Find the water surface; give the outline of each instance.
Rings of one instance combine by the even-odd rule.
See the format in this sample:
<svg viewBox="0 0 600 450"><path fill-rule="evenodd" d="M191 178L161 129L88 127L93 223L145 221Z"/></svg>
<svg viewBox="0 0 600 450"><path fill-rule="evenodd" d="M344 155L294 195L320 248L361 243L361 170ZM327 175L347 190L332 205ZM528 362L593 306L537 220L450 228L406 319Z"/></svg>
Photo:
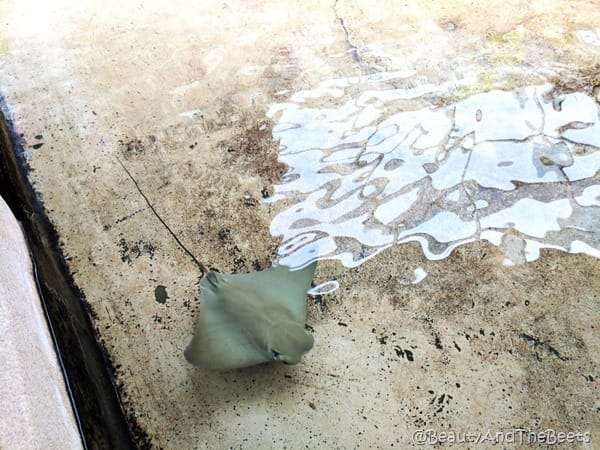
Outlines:
<svg viewBox="0 0 600 450"><path fill-rule="evenodd" d="M272 202L287 200L291 205L277 215L271 225L271 234L284 236L279 251L280 263L295 266L316 258L334 258L351 268L359 265L391 245L418 240L428 259L442 259L461 244L483 239L501 247L506 255L505 264L516 264L537 259L541 248L555 248L576 254L581 252L600 257L600 176L600 131L599 108L593 98L583 93L560 93L549 84L527 86L509 91L495 90L452 101L456 86L429 84L407 73L390 73L324 81L312 90L296 92L287 102L274 105L268 113L276 122L273 133L280 143L279 158L291 168L276 187Z"/></svg>

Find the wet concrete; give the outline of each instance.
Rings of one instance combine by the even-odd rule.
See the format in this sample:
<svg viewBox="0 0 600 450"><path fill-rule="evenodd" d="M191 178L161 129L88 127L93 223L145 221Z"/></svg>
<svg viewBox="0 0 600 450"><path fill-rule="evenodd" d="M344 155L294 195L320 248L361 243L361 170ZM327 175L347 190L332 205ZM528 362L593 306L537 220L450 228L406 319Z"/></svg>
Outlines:
<svg viewBox="0 0 600 450"><path fill-rule="evenodd" d="M336 279L341 288L329 295L309 299L308 319L316 345L298 367L270 365L218 374L190 367L182 357L198 312L197 269L148 208L115 158L121 159L164 220L201 262L224 272L245 272L267 267L281 240L268 234L270 223L290 202L263 203L287 169L276 161L278 145L270 133L276 123L265 116L270 106L323 80L387 71L414 70L419 82L457 82L458 88L442 103L451 104L476 93L559 80L564 89L597 96L599 12L593 2L487 2L482 6L452 2L333 2L327 5L299 2L242 3L130 2L109 8L100 2L65 2L62 6L9 1L0 5L0 85L17 134L21 134L30 180L57 231L59 244L73 280L83 293L100 341L112 364L121 401L140 447L173 448L211 448L215 443L238 448L299 447L384 448L414 444L414 430L496 433L519 427L535 433L547 429L598 434L598 332L600 263L594 257L544 249L537 261L505 268L503 250L481 240L456 248L446 260L429 261L415 242L392 246L353 270L329 260L319 263L315 283ZM429 275L420 284L409 284L419 267Z"/></svg>

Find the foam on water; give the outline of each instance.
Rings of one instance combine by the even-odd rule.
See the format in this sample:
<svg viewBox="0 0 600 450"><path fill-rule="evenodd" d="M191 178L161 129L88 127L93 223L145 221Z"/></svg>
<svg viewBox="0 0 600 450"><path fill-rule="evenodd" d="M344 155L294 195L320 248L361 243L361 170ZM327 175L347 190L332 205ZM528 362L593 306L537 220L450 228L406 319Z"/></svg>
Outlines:
<svg viewBox="0 0 600 450"><path fill-rule="evenodd" d="M279 263L296 266L318 258L336 258L349 267L357 266L391 245L411 241L419 241L428 259L446 258L456 246L483 238L503 248L508 265L537 259L541 248L555 248L574 253L584 252L600 258L600 110L594 99L582 93L553 94L551 85L530 86L509 91L496 90L474 95L449 105L437 106L450 88L415 82L401 82L411 74L382 74L322 82L316 89L294 93L288 102L274 105L268 113L277 122L272 134L280 141L279 158L291 168L276 187L272 202L285 199L292 205L277 215L271 225L271 234L284 236L279 251Z"/></svg>

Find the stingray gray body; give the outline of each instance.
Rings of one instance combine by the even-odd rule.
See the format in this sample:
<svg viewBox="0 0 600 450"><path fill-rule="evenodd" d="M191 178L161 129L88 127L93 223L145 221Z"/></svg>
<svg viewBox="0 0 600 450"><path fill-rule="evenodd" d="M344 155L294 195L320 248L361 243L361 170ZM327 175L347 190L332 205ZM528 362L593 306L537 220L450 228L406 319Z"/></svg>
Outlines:
<svg viewBox="0 0 600 450"><path fill-rule="evenodd" d="M312 280L316 266L314 262L299 270L293 270L286 266L276 266L266 270L254 273L229 275L207 270L183 244L159 214L122 161L116 158L152 212L178 244L198 266L204 275L200 280L201 299L200 312L193 339L184 352L186 359L196 366L214 369L230 369L250 366L274 360L289 364L295 364L313 347L313 337L305 331L306 305L306 294Z"/></svg>
<svg viewBox="0 0 600 450"><path fill-rule="evenodd" d="M277 266L256 273L228 275L210 271L200 279L201 298L200 312L193 338L185 351L185 358L196 366L213 369L229 369L246 367L274 360L294 365L313 347L313 337L305 330L306 310L306 293L310 286L316 266L316 261L299 270L292 270L286 266Z"/></svg>

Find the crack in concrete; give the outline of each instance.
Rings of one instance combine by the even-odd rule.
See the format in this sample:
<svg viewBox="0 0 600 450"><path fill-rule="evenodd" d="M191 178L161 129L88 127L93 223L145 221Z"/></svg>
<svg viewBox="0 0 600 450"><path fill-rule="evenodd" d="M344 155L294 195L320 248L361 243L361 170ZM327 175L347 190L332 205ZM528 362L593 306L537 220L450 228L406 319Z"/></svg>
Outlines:
<svg viewBox="0 0 600 450"><path fill-rule="evenodd" d="M344 20L340 15L337 6L339 0L335 0L332 7L336 19L339 23L345 35L345 41L352 55L353 60L361 71L362 75L369 75L375 71L364 61L359 52L358 48L351 40L350 31L346 24Z"/></svg>

